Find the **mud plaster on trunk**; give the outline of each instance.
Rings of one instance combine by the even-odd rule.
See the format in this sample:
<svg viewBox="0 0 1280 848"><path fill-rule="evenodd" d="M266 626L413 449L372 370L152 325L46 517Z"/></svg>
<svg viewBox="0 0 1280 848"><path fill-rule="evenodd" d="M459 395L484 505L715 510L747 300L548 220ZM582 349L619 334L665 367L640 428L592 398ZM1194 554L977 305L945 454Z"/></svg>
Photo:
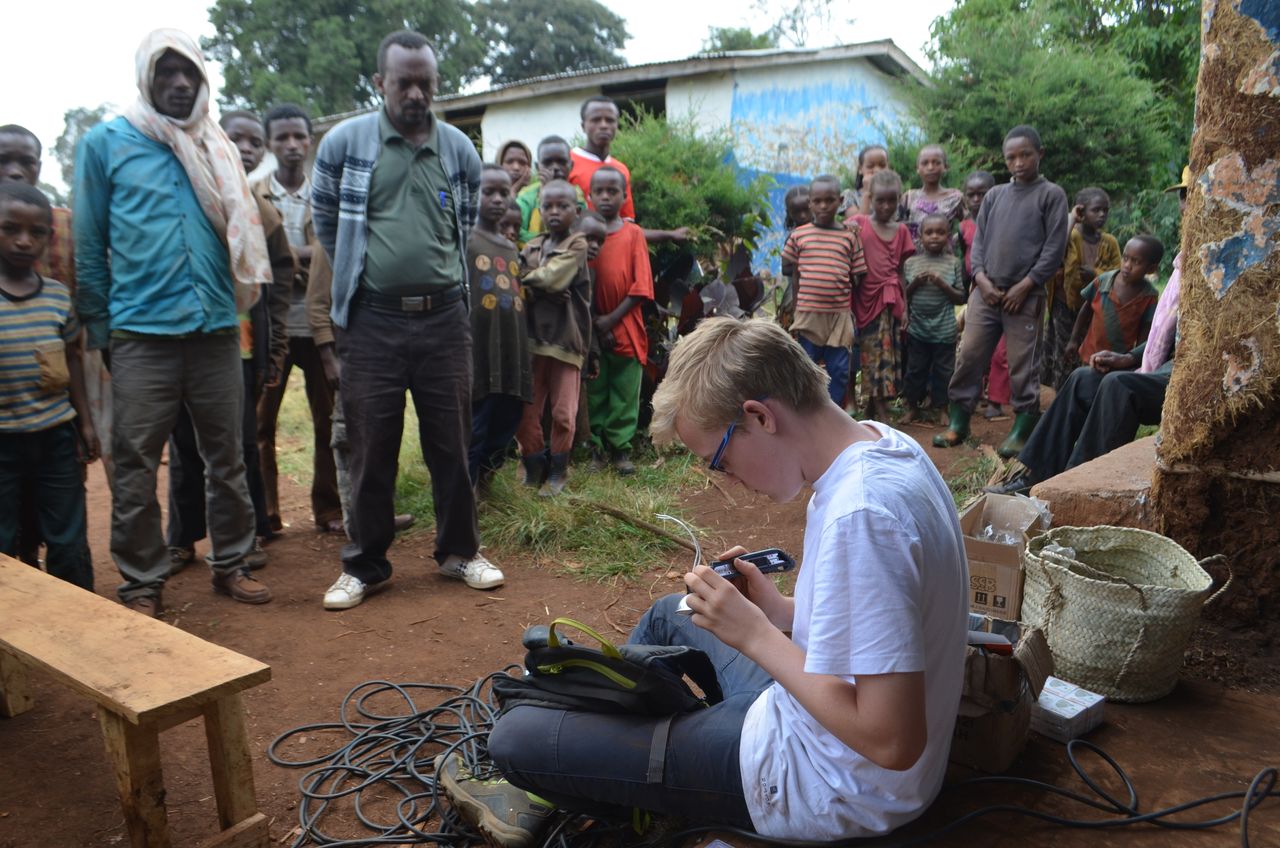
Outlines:
<svg viewBox="0 0 1280 848"><path fill-rule="evenodd" d="M1204 275L1218 299L1222 298L1245 271L1265 262L1278 247L1277 237L1280 233L1280 214L1268 212L1269 208L1280 203L1280 162L1271 158L1250 171L1239 153L1233 153L1210 165L1198 180L1206 199L1244 215L1238 233L1220 241L1203 244L1199 249Z"/></svg>

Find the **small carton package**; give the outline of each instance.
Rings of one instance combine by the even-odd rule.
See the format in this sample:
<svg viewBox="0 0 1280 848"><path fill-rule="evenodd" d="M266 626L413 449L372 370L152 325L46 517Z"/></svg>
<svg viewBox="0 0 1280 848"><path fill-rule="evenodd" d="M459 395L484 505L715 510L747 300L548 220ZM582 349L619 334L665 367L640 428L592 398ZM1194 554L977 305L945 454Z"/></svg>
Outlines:
<svg viewBox="0 0 1280 848"><path fill-rule="evenodd" d="M951 761L992 773L1001 773L1011 765L1023 748L1030 724L1031 709L1052 669L1052 657L1042 632L1031 628L1016 638L1011 657L971 645L966 649L964 686L950 752Z"/></svg>
<svg viewBox="0 0 1280 848"><path fill-rule="evenodd" d="M1104 696L1086 690L1066 681L1050 676L1046 681L1037 701L1032 709L1031 728L1041 734L1064 743L1080 736L1097 727L1103 721Z"/></svg>
<svg viewBox="0 0 1280 848"><path fill-rule="evenodd" d="M1051 516L1044 501L1022 496L985 494L966 507L959 517L969 566L970 586L970 610L1004 620L1018 620L1023 587L1022 553L1029 539L1050 528Z"/></svg>

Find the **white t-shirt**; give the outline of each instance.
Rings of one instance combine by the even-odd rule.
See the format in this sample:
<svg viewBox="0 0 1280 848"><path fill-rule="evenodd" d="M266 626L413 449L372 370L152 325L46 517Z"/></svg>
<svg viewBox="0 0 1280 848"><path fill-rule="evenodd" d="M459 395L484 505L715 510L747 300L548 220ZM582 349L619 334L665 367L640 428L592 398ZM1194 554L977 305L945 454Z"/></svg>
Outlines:
<svg viewBox="0 0 1280 848"><path fill-rule="evenodd" d="M915 819L936 797L944 776L962 685L967 617L967 562L953 498L933 464L912 439L884 425L873 425L881 434L880 440L859 442L848 447L813 485L814 493L808 507L802 565L796 585L792 640L806 651L805 672L840 676L854 684L858 675L924 671L928 741L922 757L907 771L892 771L877 766L839 741L776 682L748 710L741 736L740 765L745 797L756 831L767 836L813 840L828 840L885 833Z"/></svg>

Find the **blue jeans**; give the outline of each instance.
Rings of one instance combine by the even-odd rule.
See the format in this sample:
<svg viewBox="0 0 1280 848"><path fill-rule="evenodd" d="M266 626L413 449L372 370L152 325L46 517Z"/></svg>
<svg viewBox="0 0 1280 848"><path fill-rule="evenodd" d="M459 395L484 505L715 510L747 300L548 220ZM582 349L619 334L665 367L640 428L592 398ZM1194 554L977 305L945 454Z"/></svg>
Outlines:
<svg viewBox="0 0 1280 848"><path fill-rule="evenodd" d="M830 379L828 389L831 399L839 406L844 407L850 374L850 353L849 348L817 345L802 335L798 335L798 341L808 356L815 362L823 362Z"/></svg>
<svg viewBox="0 0 1280 848"><path fill-rule="evenodd" d="M565 809L628 818L633 808L746 828L752 828L741 781L739 748L742 726L750 705L773 681L760 667L674 611L682 595L674 594L660 599L646 612L630 636L630 644L687 645L701 649L710 657L725 696L723 701L708 708L676 716L671 723L660 782L650 782L650 750L655 732L667 719L658 717L588 713L524 706L516 707L499 719L489 738L489 755L511 782Z"/></svg>

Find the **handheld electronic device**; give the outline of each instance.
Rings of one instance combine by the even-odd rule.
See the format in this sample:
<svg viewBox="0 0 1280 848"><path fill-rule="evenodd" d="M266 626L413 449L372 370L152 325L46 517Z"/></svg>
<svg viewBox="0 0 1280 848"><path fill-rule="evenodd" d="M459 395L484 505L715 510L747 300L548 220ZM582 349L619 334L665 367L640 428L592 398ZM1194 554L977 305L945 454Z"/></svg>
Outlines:
<svg viewBox="0 0 1280 848"><path fill-rule="evenodd" d="M769 548L745 554L735 558L751 562L763 574L786 572L795 568L795 561L790 555L778 548ZM733 560L720 560L710 563L710 567L720 576L730 580L741 575L733 566ZM682 598L676 612L682 615L690 615L693 611L688 607L687 598Z"/></svg>

